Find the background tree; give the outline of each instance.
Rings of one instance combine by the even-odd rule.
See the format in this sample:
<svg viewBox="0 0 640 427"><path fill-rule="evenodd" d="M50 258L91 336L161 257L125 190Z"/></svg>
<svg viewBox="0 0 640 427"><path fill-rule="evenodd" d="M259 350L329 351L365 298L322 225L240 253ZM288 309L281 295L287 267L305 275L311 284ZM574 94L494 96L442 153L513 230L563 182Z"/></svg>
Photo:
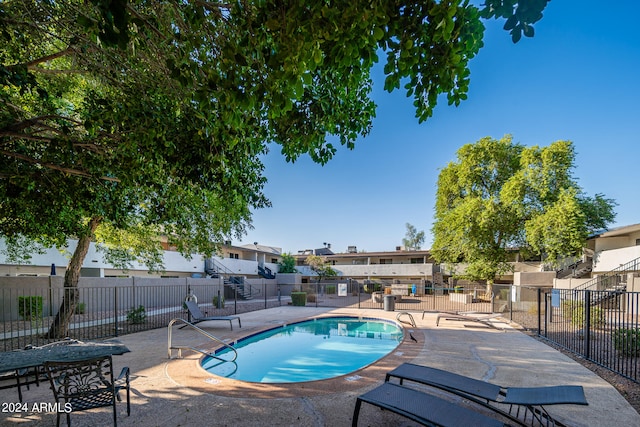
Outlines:
<svg viewBox="0 0 640 427"><path fill-rule="evenodd" d="M412 225L406 222L406 233L405 238L402 239L403 244L407 250L420 250L425 240L425 232L423 231L418 232L416 228Z"/></svg>
<svg viewBox="0 0 640 427"><path fill-rule="evenodd" d="M481 48L484 27L481 18L505 17L510 28L532 36L531 25L539 19L547 1L488 0L482 10L461 0L372 2L361 0L347 2L241 1L226 3L195 1L93 0L43 1L35 0L0 1L0 234L11 244L27 239L49 246L64 247L68 238L78 239L65 274L65 287L69 288L48 336L64 337L77 300L77 282L90 243L96 241L110 259L124 264L140 257L156 269L162 269L158 234L164 234L181 253L211 255L223 240L242 235L251 223L251 210L270 205L262 191L265 180L260 158L274 142L291 162L305 153L322 165L335 154L333 139L352 149L357 138L368 134L375 112L370 71L380 52L386 54L385 87L389 92L402 86L413 99L419 121L427 120L441 95L457 106L467 96L469 77L468 62Z"/></svg>
<svg viewBox="0 0 640 427"><path fill-rule="evenodd" d="M325 257L320 256L316 255L310 255L305 259L304 263L307 264L316 275L318 285L325 278L335 277L337 274Z"/></svg>
<svg viewBox="0 0 640 427"><path fill-rule="evenodd" d="M486 280L490 287L496 277L511 270L509 255L516 251L541 255L547 263L556 264L560 258L579 254L590 232L604 227L615 219L614 202L600 194L590 197L584 194L571 174L575 160L575 150L570 141L557 141L546 147L525 147L512 141L511 135L498 140L486 137L473 144L464 145L457 152L457 161L449 163L439 174L433 231L434 241L431 253L437 261L451 265L461 262L465 265L463 277L475 280Z"/></svg>
<svg viewBox="0 0 640 427"><path fill-rule="evenodd" d="M296 261L294 257L289 253L283 253L280 260L278 264L278 273L297 273L296 265Z"/></svg>

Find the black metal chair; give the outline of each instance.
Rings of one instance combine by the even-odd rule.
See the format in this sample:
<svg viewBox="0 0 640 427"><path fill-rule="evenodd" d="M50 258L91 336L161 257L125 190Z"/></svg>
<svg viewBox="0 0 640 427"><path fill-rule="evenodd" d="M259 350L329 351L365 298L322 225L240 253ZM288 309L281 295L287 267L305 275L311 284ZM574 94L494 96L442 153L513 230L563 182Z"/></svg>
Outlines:
<svg viewBox="0 0 640 427"><path fill-rule="evenodd" d="M23 402L22 386L26 386L29 391L29 386L33 384L39 387L40 381L47 381L46 374L43 368L39 367L34 368L22 368L11 371L0 373L0 390L12 388L16 387L18 392L19 401ZM63 340L54 342L40 346L34 346L30 345L24 348L26 350L30 350L36 348L49 348L57 346L67 345L79 343L80 341L74 339L66 338Z"/></svg>
<svg viewBox="0 0 640 427"><path fill-rule="evenodd" d="M114 426L117 426L117 415L116 400L121 401L119 394L121 389L126 389L127 415L130 415L130 372L128 367L124 367L118 377L114 379L112 356L105 356L92 359L77 361L65 361L45 362L45 367L56 401L61 406L57 413L57 426L59 427L61 411L66 413L67 425L70 426L70 413L95 408L112 406Z"/></svg>
<svg viewBox="0 0 640 427"><path fill-rule="evenodd" d="M39 385L39 380L37 372L31 369L24 368L0 373L0 390L17 387L18 393L19 401L23 402L22 386L26 386L29 390L29 385L34 384Z"/></svg>

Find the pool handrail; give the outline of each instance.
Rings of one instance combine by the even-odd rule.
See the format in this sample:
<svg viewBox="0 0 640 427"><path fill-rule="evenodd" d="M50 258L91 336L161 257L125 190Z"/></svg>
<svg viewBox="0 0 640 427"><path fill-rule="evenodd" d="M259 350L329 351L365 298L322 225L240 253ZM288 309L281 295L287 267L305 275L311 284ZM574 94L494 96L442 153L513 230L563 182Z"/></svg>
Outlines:
<svg viewBox="0 0 640 427"><path fill-rule="evenodd" d="M173 318L168 325L168 358L171 359L171 349L178 349L178 358L182 357L181 353L182 349L189 349L198 352L225 362L234 362L237 358L237 352L235 348L191 323L184 319L180 318ZM229 360L223 359L208 351L189 346L172 346L172 327L176 322L181 322L185 324L185 326L189 326L213 341L217 342L232 350L234 354L233 359Z"/></svg>
<svg viewBox="0 0 640 427"><path fill-rule="evenodd" d="M411 326L415 328L417 327L415 321L413 317L410 313L406 311L402 311L397 314L396 319L398 322L402 322L402 320L400 318L404 315L408 316L409 317Z"/></svg>

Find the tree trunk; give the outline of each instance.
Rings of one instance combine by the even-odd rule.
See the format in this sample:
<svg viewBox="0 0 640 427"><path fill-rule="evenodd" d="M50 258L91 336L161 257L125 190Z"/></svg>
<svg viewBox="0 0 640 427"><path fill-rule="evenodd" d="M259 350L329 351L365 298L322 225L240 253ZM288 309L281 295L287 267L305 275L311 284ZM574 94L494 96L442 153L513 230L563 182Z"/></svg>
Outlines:
<svg viewBox="0 0 640 427"><path fill-rule="evenodd" d="M47 338L54 339L61 339L68 336L69 327L79 299L78 285L81 269L87 254L96 229L102 218L95 217L90 220L86 233L78 239L77 246L70 260L65 273L63 301L57 314L47 334Z"/></svg>
<svg viewBox="0 0 640 427"><path fill-rule="evenodd" d="M492 301L493 299L493 287L494 281L492 280L487 280L486 287L485 299L488 301Z"/></svg>

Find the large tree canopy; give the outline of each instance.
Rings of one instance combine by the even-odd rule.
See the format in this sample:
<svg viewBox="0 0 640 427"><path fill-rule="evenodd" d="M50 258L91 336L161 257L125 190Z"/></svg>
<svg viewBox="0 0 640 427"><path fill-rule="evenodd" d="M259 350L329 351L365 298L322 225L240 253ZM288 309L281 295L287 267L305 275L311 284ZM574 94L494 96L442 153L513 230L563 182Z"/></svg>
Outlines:
<svg viewBox="0 0 640 427"><path fill-rule="evenodd" d="M563 257L576 255L581 251L589 233L604 227L614 219L614 201L600 194L590 197L583 192L572 175L575 161L575 150L570 141L557 141L546 147L527 147L513 142L510 135L498 140L487 137L475 143L465 145L457 151L457 162L452 162L442 169L438 178L432 253L437 262L452 264L463 262L466 266L463 276L476 280L487 280L490 284L497 275L510 271L509 256L514 250L542 255L547 263L554 264Z"/></svg>
<svg viewBox="0 0 640 427"><path fill-rule="evenodd" d="M375 113L370 72L380 53L386 56L385 87L389 91L403 87L414 100L418 120L427 120L441 95L456 105L467 96L469 81L468 63L482 47L483 18L504 18L514 41L533 34L532 24L540 19L548 0L490 0L480 9L463 0L419 1L280 1L274 0L223 2L195 0L9 0L0 3L0 233L12 243L24 237L47 244L65 245L68 236L80 239L65 278L67 286L75 286L89 241L96 240L116 262L143 257L155 268L162 268L158 258L159 241L151 237L162 233L184 254L213 252L220 241L242 234L250 224L250 210L270 204L262 192L265 179L260 158L274 142L290 162L306 153L318 163L326 163L336 151L333 140L352 148L357 138L368 134Z"/></svg>

